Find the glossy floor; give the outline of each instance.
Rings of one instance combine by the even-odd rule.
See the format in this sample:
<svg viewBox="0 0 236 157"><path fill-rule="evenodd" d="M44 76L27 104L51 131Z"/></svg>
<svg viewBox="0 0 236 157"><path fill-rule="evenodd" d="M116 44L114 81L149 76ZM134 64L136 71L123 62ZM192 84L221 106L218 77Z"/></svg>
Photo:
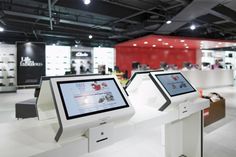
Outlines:
<svg viewBox="0 0 236 157"><path fill-rule="evenodd" d="M204 145L205 143L204 150L205 157L235 157L236 151L236 136L235 132L236 128L236 87L228 87L226 88L221 88L208 90L204 90L204 93L208 93L212 91L220 93L224 97L226 98L226 118L215 123L204 129L204 138L205 136ZM111 156L111 151L113 156L130 156L141 157L145 156L152 157L160 157L162 153L161 152L158 142L161 138L155 133L160 132L160 128L156 128L145 132L140 132L136 137L136 135L123 141L117 143L107 149L103 149L94 153L84 155L84 157L103 156ZM0 94L0 127L2 128L17 124L18 126L23 125L30 125L34 123L34 122L38 123L37 117L29 120L15 120L15 103L21 101L29 99L33 97L34 90L28 89L24 90L20 90L16 93ZM0 152L2 152L4 147L3 146L4 143L0 142ZM12 156L12 153L8 153L5 157Z"/></svg>

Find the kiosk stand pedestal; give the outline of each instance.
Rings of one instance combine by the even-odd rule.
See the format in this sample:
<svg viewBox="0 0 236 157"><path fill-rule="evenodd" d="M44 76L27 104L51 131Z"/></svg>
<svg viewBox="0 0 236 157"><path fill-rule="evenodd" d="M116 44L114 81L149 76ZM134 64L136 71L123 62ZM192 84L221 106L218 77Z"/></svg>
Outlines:
<svg viewBox="0 0 236 157"><path fill-rule="evenodd" d="M202 143L202 136L201 138L202 130L202 124L201 122L202 116L201 112L198 112L186 118L169 123L164 125L163 135L164 139L163 144L165 152L165 157L201 157L202 155L202 147L201 149Z"/></svg>

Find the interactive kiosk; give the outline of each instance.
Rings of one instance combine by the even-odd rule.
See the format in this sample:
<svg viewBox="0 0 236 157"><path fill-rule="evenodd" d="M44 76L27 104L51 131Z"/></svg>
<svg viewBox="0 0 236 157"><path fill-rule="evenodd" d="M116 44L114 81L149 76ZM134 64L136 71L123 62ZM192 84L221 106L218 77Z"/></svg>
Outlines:
<svg viewBox="0 0 236 157"><path fill-rule="evenodd" d="M114 125L128 119L132 117L134 113L134 109L130 104L128 100L125 92L118 82L118 80L113 76L103 75L98 76L74 77L52 78L51 81L51 85L56 108L59 125L60 126L55 138L56 142L60 139L66 139L79 137L84 135L88 138L89 142L89 152L93 151L110 144L113 142L113 129Z"/></svg>
<svg viewBox="0 0 236 157"><path fill-rule="evenodd" d="M165 113L162 120L163 121L162 138L162 144L164 151L163 156L168 157L203 157L203 139L202 130L203 128L202 115L201 111L209 106L209 100L201 99L198 94L196 89L190 84L180 72L150 72L148 78L146 74L142 79L133 79L134 81L130 83L126 89L128 93L130 101L134 105L135 109L143 106L147 107L151 110L156 110L156 115L161 115ZM168 117L171 117L171 121L167 122Z"/></svg>
<svg viewBox="0 0 236 157"><path fill-rule="evenodd" d="M44 120L53 119L57 117L55 109L54 101L53 99L52 92L50 84L50 79L53 78L60 78L67 77L65 78L72 77L79 77L88 76L99 75L97 74L86 74L82 75L76 75L58 76L45 76L41 77L40 88L39 97L38 95L37 104L37 108L38 112L39 120Z"/></svg>

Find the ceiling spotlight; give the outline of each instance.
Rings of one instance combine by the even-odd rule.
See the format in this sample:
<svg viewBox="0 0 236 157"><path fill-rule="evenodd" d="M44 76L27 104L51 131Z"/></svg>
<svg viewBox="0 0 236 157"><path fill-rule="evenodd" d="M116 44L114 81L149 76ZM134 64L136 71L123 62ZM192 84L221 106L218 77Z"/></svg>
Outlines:
<svg viewBox="0 0 236 157"><path fill-rule="evenodd" d="M76 43L75 47L77 48L78 46Z"/></svg>
<svg viewBox="0 0 236 157"><path fill-rule="evenodd" d="M164 43L164 45L169 45L169 43Z"/></svg>
<svg viewBox="0 0 236 157"><path fill-rule="evenodd" d="M83 0L83 1L85 5L89 5L91 2L91 0Z"/></svg>
<svg viewBox="0 0 236 157"><path fill-rule="evenodd" d="M184 40L180 40L181 43L182 41L182 43L186 41Z"/></svg>
<svg viewBox="0 0 236 157"><path fill-rule="evenodd" d="M171 24L172 22L173 21L170 20L166 21L166 24Z"/></svg>
<svg viewBox="0 0 236 157"><path fill-rule="evenodd" d="M56 46L55 42L54 44L53 42L52 46Z"/></svg>
<svg viewBox="0 0 236 157"><path fill-rule="evenodd" d="M217 44L221 45L223 43L220 42Z"/></svg>
<svg viewBox="0 0 236 157"><path fill-rule="evenodd" d="M187 49L190 47L186 46L186 50Z"/></svg>
<svg viewBox="0 0 236 157"><path fill-rule="evenodd" d="M148 44L147 40L146 42L145 40L144 44Z"/></svg>
<svg viewBox="0 0 236 157"><path fill-rule="evenodd" d="M162 41L161 37L160 39L159 37L158 41Z"/></svg>
<svg viewBox="0 0 236 157"><path fill-rule="evenodd" d="M172 44L170 47L171 48L173 48Z"/></svg>
<svg viewBox="0 0 236 157"><path fill-rule="evenodd" d="M89 39L92 39L94 37L91 35L89 35Z"/></svg>
<svg viewBox="0 0 236 157"><path fill-rule="evenodd" d="M196 28L196 27L193 23L190 27L191 30L195 30Z"/></svg>
<svg viewBox="0 0 236 157"><path fill-rule="evenodd" d="M134 47L138 45L137 44L133 44Z"/></svg>
<svg viewBox="0 0 236 157"><path fill-rule="evenodd" d="M2 27L0 27L0 32L3 32L4 30L4 28Z"/></svg>
<svg viewBox="0 0 236 157"><path fill-rule="evenodd" d="M156 47L156 45L152 45L152 47Z"/></svg>
<svg viewBox="0 0 236 157"><path fill-rule="evenodd" d="M27 42L26 45L31 45L31 42Z"/></svg>

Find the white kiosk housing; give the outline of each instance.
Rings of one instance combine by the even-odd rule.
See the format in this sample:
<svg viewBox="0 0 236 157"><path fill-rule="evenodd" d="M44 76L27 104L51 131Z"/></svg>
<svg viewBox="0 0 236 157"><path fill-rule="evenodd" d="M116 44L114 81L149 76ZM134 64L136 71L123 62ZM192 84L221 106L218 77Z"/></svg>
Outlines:
<svg viewBox="0 0 236 157"><path fill-rule="evenodd" d="M203 127L202 110L209 107L209 101L204 99L199 98L197 91L184 77L180 72L154 72L148 73L137 76L137 78L132 81L126 89L130 100L134 107L139 106L145 106L156 110L156 114L166 113L170 117L172 117L172 121L166 123L165 117L163 115L163 128L162 135L163 139L162 143L165 157L203 157Z"/></svg>
<svg viewBox="0 0 236 157"><path fill-rule="evenodd" d="M61 138L72 138L79 137L84 135L88 137L89 141L89 151L92 151L110 144L112 143L113 133L113 125L128 119L132 117L134 113L134 109L130 104L125 92L118 82L118 80L113 76L103 75L98 76L74 77L52 78L51 83L59 124L59 129L56 135L55 140L57 141Z"/></svg>
<svg viewBox="0 0 236 157"><path fill-rule="evenodd" d="M39 95L37 101L37 108L39 119L40 120L42 120L53 119L57 117L55 107L50 84L50 79L55 78L62 78L67 77L65 78L72 77L81 77L86 76L99 75L97 74L85 74L83 75L79 75L55 76L45 76L41 77L40 86L40 90Z"/></svg>

